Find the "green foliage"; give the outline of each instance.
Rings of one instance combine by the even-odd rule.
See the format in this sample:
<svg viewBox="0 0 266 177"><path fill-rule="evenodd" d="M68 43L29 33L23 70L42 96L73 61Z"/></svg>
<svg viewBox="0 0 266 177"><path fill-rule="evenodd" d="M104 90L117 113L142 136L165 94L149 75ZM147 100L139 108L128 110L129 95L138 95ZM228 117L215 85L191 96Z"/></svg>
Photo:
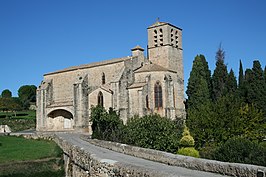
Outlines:
<svg viewBox="0 0 266 177"><path fill-rule="evenodd" d="M92 138L114 141L118 142L121 141L122 137L121 139L123 128L123 123L122 121L116 113L115 111L110 108L109 113L101 106L98 105L98 106L92 108L91 111L91 119L93 123L92 125L93 135L92 133Z"/></svg>
<svg viewBox="0 0 266 177"><path fill-rule="evenodd" d="M233 94L236 93L237 89L237 82L236 78L232 69L231 69L226 80L226 94L231 93L229 94Z"/></svg>
<svg viewBox="0 0 266 177"><path fill-rule="evenodd" d="M28 103L32 102L36 102L36 91L37 87L34 85L24 85L19 88L18 93L19 98L21 101L23 105L24 109L28 109L30 104Z"/></svg>
<svg viewBox="0 0 266 177"><path fill-rule="evenodd" d="M261 141L265 138L266 132L266 117L263 116L263 112L255 107L253 104L247 104L243 106L242 106L239 111L239 119L237 122L238 125L237 126L238 131L237 133L243 137L244 137L251 140L256 140Z"/></svg>
<svg viewBox="0 0 266 177"><path fill-rule="evenodd" d="M29 111L25 112L19 112L15 114L16 113L8 112L4 112L6 113L0 112L0 125L8 125L11 129L12 132L20 131L30 129L34 129L36 125L36 112L34 111Z"/></svg>
<svg viewBox="0 0 266 177"><path fill-rule="evenodd" d="M178 149L178 152L177 153L181 155L189 156L199 158L200 157L199 152L200 151L198 151L193 147L184 147L186 148L182 148Z"/></svg>
<svg viewBox="0 0 266 177"><path fill-rule="evenodd" d="M165 151L172 152L176 152L178 148L179 140L181 136L181 132L177 125L177 123L167 118L163 118L158 115L153 115L141 117L135 117L128 120L127 125L123 125L123 123L117 114L112 109L107 112L104 108L100 106L92 107L91 117L92 123L93 121L92 127L93 131L92 138L107 140L125 143L146 148L150 148Z"/></svg>
<svg viewBox="0 0 266 177"><path fill-rule="evenodd" d="M202 55L197 55L194 60L193 63L192 71L190 72L190 76L188 82L187 91L186 91L188 98L188 108L196 108L197 106L202 104L207 101L211 98L210 92L211 90L210 71L208 67L208 63L206 61L204 56Z"/></svg>
<svg viewBox="0 0 266 177"><path fill-rule="evenodd" d="M141 147L154 149L164 151L175 153L177 151L180 137L181 137L181 133L180 129L177 125L176 123L169 119L164 117L160 117L159 115L147 115L149 116L139 117L130 118L125 129L125 133L124 142L128 144L139 146Z"/></svg>
<svg viewBox="0 0 266 177"><path fill-rule="evenodd" d="M189 130L186 125L182 134L182 138L180 140L180 146L183 147L192 147L196 144L195 143L194 139L190 134Z"/></svg>
<svg viewBox="0 0 266 177"><path fill-rule="evenodd" d="M212 87L213 85L212 96L213 100L218 100L218 98L219 98L226 93L226 82L228 73L227 71L227 67L224 63L225 54L224 50L220 46L217 52L216 53L216 67L213 74L212 79Z"/></svg>
<svg viewBox="0 0 266 177"><path fill-rule="evenodd" d="M12 92L10 90L6 89L2 91L1 96L3 98L11 98L12 96Z"/></svg>
<svg viewBox="0 0 266 177"><path fill-rule="evenodd" d="M212 113L211 111L210 104L207 103L203 105L198 106L200 111L193 109L189 109L188 112L188 118L186 122L186 124L190 129L192 136L194 136L195 140L195 145L196 147L200 147L204 145L207 142L205 141L209 141L211 135L212 127L210 123L210 118Z"/></svg>
<svg viewBox="0 0 266 177"><path fill-rule="evenodd" d="M22 110L22 105L19 99L15 97L3 97L1 98L0 99L0 109L3 111L17 111Z"/></svg>
<svg viewBox="0 0 266 177"><path fill-rule="evenodd" d="M266 162L266 150L265 145L256 143L251 141L244 138L234 138L230 139L219 147L215 152L214 155L214 159L222 161L240 163L252 164L265 166Z"/></svg>

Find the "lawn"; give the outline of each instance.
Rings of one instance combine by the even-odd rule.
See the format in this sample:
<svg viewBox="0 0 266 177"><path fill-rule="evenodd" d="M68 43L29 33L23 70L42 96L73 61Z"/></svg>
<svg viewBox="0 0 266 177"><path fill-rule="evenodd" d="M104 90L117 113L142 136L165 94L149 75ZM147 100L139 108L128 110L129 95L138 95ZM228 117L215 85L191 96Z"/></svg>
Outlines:
<svg viewBox="0 0 266 177"><path fill-rule="evenodd" d="M41 140L25 139L21 137L5 136L0 136L0 177L48 177L46 176L53 177L61 177L65 176L64 170L63 151L53 141Z"/></svg>
<svg viewBox="0 0 266 177"><path fill-rule="evenodd" d="M57 144L52 141L40 140L25 139L21 137L4 136L0 136L0 164L5 163L7 163L17 161L21 161L34 160L52 157L58 157L62 154L62 150L57 146Z"/></svg>

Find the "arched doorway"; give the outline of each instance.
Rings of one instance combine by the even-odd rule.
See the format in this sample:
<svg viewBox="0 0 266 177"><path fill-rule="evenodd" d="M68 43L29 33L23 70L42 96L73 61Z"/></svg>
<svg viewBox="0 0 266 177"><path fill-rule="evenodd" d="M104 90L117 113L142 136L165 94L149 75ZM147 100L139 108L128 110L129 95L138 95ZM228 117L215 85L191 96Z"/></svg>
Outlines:
<svg viewBox="0 0 266 177"><path fill-rule="evenodd" d="M73 129L73 125L74 121L73 122L73 117L72 113L66 110L62 109L57 109L52 111L46 116L48 116L47 125L49 130L54 131L68 130Z"/></svg>

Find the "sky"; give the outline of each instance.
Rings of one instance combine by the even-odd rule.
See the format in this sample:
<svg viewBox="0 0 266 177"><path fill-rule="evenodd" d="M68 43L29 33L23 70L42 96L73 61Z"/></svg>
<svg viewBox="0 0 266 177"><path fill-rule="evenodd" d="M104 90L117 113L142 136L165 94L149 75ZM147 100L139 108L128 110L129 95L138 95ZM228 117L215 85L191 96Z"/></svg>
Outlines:
<svg viewBox="0 0 266 177"><path fill-rule="evenodd" d="M168 22L183 29L183 55L185 90L195 56L199 54L205 55L212 73L215 67L215 53L221 43L225 53L225 61L229 71L231 67L238 76L239 62L241 58L244 68L252 68L253 60L259 60L264 70L266 63L266 0L260 0L189 0L132 0L128 1L124 0L36 0L0 0L0 93L5 89L9 89L13 96L17 96L18 89L23 85L39 85L43 79L43 74L73 66L115 58L131 56L131 48L139 45L146 49L147 43L147 27L155 23L157 18L162 22Z"/></svg>

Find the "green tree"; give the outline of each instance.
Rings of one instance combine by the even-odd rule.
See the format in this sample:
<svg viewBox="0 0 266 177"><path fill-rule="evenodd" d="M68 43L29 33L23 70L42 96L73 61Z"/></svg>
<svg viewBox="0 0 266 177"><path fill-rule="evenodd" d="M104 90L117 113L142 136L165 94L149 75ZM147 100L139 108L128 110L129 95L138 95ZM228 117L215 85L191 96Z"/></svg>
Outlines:
<svg viewBox="0 0 266 177"><path fill-rule="evenodd" d="M243 87L244 77L243 69L242 62L240 59L239 70L238 82L238 86L239 88Z"/></svg>
<svg viewBox="0 0 266 177"><path fill-rule="evenodd" d="M37 87L34 85L24 85L19 88L18 93L19 98L21 101L23 105L24 109L28 109L29 107L29 103L32 102L36 102L36 91Z"/></svg>
<svg viewBox="0 0 266 177"><path fill-rule="evenodd" d="M216 53L216 67L213 74L212 79L212 87L213 85L212 97L214 101L217 101L219 97L223 96L226 92L226 82L228 73L227 71L227 67L224 63L225 56L225 52L220 46L217 52Z"/></svg>
<svg viewBox="0 0 266 177"><path fill-rule="evenodd" d="M1 96L3 98L11 98L12 96L12 92L10 90L6 89L2 91Z"/></svg>
<svg viewBox="0 0 266 177"><path fill-rule="evenodd" d="M210 71L208 68L208 64L203 55L197 55L194 60L193 62L192 71L190 72L190 76L188 82L187 90L186 93L188 97L188 108L195 108L199 105L206 102L206 101L210 100L211 97L210 92L211 88Z"/></svg>
<svg viewBox="0 0 266 177"><path fill-rule="evenodd" d="M255 60L257 61L253 61L253 68L251 69L247 69L245 73L245 92L246 102L250 104L254 103L256 107L262 110L266 116L266 85L264 79L264 74L259 61Z"/></svg>
<svg viewBox="0 0 266 177"><path fill-rule="evenodd" d="M186 92L188 96L187 104L188 103L187 115L187 119L186 123L190 130L193 137L194 135L196 147L200 147L207 143L209 138L211 139L212 114L211 103L211 84L210 71L208 68L208 64L205 59L204 55L197 55L193 62L192 71L190 72L190 76L188 82L188 86Z"/></svg>
<svg viewBox="0 0 266 177"><path fill-rule="evenodd" d="M264 79L266 85L266 67L265 65L264 72Z"/></svg>
<svg viewBox="0 0 266 177"><path fill-rule="evenodd" d="M263 116L263 112L255 107L253 104L247 104L239 108L239 119L237 122L235 135L238 135L245 138L250 140L261 141L265 138L266 132L266 117Z"/></svg>
<svg viewBox="0 0 266 177"><path fill-rule="evenodd" d="M237 90L237 82L236 78L232 69L231 69L226 80L226 92L229 93L235 93Z"/></svg>
<svg viewBox="0 0 266 177"><path fill-rule="evenodd" d="M94 138L111 141L119 142L123 139L121 138L122 134L123 128L123 123L122 121L113 109L110 108L108 113L102 106L97 106L92 108L91 111L91 119L93 123L92 125L93 135L92 133L92 138Z"/></svg>

